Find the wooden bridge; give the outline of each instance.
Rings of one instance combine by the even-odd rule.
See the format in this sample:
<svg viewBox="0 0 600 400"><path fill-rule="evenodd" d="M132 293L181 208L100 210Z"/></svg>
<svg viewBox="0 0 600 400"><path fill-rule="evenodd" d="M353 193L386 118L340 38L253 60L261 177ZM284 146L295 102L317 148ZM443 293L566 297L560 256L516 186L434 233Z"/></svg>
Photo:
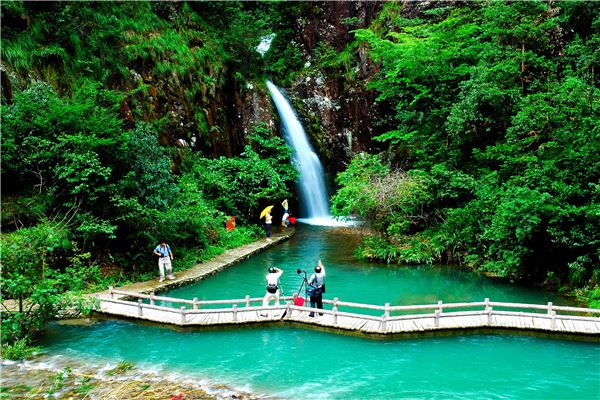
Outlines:
<svg viewBox="0 0 600 400"><path fill-rule="evenodd" d="M295 305L291 296L281 297L285 304L262 307L262 298L246 297L242 299L197 301L121 291L110 288L108 297L96 296L95 312L124 317L147 320L152 322L182 326L208 326L274 322L293 322L362 333L384 335L472 329L481 328L538 331L592 336L600 340L600 309L559 306L548 303L543 305L496 302L486 299L481 302L455 303L444 303L440 300L436 304L385 306L346 302L336 298L332 300L322 299L327 308L310 317L309 313L317 310L310 307Z"/></svg>

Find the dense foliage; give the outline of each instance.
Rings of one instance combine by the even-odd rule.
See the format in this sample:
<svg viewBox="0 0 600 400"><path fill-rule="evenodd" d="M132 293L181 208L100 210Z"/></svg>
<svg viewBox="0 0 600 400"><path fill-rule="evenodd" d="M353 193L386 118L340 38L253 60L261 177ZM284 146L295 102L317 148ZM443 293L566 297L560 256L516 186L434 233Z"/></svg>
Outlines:
<svg viewBox="0 0 600 400"><path fill-rule="evenodd" d="M2 96L2 228L1 239L2 285L0 292L3 305L15 304L16 312L2 313L2 344L25 345L66 302L73 302L72 295L158 275L152 250L160 240L167 240L175 254L174 269L183 269L230 248L256 239L260 231L258 215L264 205L290 196L296 174L290 163L290 149L264 125L249 126L243 153L225 159L170 146L160 137L172 127L168 110L157 110L148 96L161 96L142 83L130 87L128 81L134 68L147 76L164 79L164 88L185 85L187 99L207 101L203 93L225 87L227 81L257 78L262 60L254 48L266 33L266 18L259 18L260 11L272 6L251 7L243 3L60 3L2 2L2 58L12 75L13 91ZM238 229L226 233L223 221L236 214ZM202 114L198 112L198 127L209 130ZM270 18L279 19L283 12L275 12Z"/></svg>
<svg viewBox="0 0 600 400"><path fill-rule="evenodd" d="M357 214L367 219L380 234L367 239L359 251L365 257L396 262L456 261L501 276L579 287L600 280L600 90L597 70L600 65L600 17L591 3L501 2L480 2L462 6L435 7L412 19L404 18L400 4L388 3L370 29L356 31L357 39L368 44L370 57L382 67L372 86L380 94L379 99L395 106L394 128L375 137L389 149L378 156L359 154L348 169L337 177L340 188L332 202L336 215Z"/></svg>
<svg viewBox="0 0 600 400"><path fill-rule="evenodd" d="M289 197L296 175L290 163L290 149L264 124L244 128L236 155L218 148L224 128L234 129L237 113L220 107L239 100L247 88L260 86L263 74L289 86L305 64L300 46L294 39L294 24L312 4L288 2L11 2L1 2L2 110L2 229L0 247L2 274L1 301L14 300L18 311L2 315L2 343L17 343L17 353L62 304L65 291L81 292L157 275L151 253L158 240L167 239L176 253L176 270L256 237L259 211L274 200ZM593 3L583 2L485 2L412 4L417 11L408 13L402 3L388 2L369 28L355 31L355 40L341 53L325 41L315 46L312 67L352 82L358 76L353 61L366 47L378 73L370 84L393 113L381 117L381 129L374 138L385 151L380 154L359 154L337 180L339 189L332 201L335 215L357 215L368 221L376 234L367 238L358 252L369 259L411 263L458 262L495 275L591 289L600 278L600 111L598 67L600 60L600 17ZM276 32L270 51L263 58L255 49L263 37ZM228 215L237 215L239 230L227 233L222 223ZM195 151L174 146L179 139L193 144ZM193 120L183 123L178 113L184 107ZM352 17L339 23L355 27ZM599 289L589 291L600 300Z"/></svg>
<svg viewBox="0 0 600 400"><path fill-rule="evenodd" d="M92 84L83 86L71 97L60 97L48 84L40 83L16 95L12 105L3 107L3 182L19 185L22 195L4 199L3 224L18 229L2 234L2 298L29 302L17 315L3 318L3 341L12 341L27 332L34 333L60 306L59 295L67 290L81 291L102 280L97 265L117 265L128 275L134 272L156 274L150 250L162 238L166 238L176 251L179 268L214 254L215 248L225 248L251 240L256 230L237 229L235 233L226 233L222 226L227 215L237 214L244 225L255 223L261 206L275 198L287 197L296 175L290 164L290 151L280 138L269 137L269 132L260 126L256 128L245 151L240 157L211 160L192 153L185 154L182 172L176 175L171 170L171 163L165 149L157 144L157 132L149 125L141 122L131 129L125 129L115 110L120 95Z"/></svg>

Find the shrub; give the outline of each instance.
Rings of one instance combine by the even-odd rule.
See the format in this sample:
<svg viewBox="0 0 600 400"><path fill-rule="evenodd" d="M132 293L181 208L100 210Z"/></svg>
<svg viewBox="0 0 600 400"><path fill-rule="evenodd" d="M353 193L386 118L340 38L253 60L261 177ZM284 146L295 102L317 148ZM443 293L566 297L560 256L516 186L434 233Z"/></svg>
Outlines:
<svg viewBox="0 0 600 400"><path fill-rule="evenodd" d="M41 347L31 346L29 344L29 340L26 338L22 338L15 341L11 344L7 343L3 343L0 348L1 350L0 355L3 359L14 360L21 360L29 357L40 351Z"/></svg>

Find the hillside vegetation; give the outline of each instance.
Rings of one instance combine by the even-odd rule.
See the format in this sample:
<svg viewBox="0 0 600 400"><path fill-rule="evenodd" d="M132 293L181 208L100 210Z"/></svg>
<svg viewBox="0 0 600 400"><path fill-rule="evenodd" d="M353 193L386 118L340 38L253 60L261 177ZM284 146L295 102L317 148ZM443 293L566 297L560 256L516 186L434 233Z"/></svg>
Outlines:
<svg viewBox="0 0 600 400"><path fill-rule="evenodd" d="M456 262L499 276L567 287L594 287L600 278L600 99L598 71L600 60L600 17L593 3L501 2L471 2L464 6L440 6L422 12L418 18L403 18L402 6L390 2L370 28L356 31L356 41L367 44L370 58L380 65L380 71L370 84L379 94L378 102L387 102L394 110L386 122L394 128L374 136L386 149L378 154L357 154L348 169L338 175L339 190L333 198L333 211L340 216L356 214L367 219L379 234L367 238L358 253L364 258L409 263Z"/></svg>
<svg viewBox="0 0 600 400"><path fill-rule="evenodd" d="M16 300L20 312L2 314L2 344L18 343L21 349L66 300L63 293L80 293L157 275L152 249L164 238L175 251L177 270L259 237L258 212L276 199L292 198L296 176L287 146L277 134L272 111L257 106L260 95L269 108L263 81L266 75L282 86L295 87L302 77L314 76L312 86L334 81L336 94L376 93L379 118L351 139L346 152L346 132L321 132L315 143L329 160L354 158L339 176L331 210L338 216L356 215L374 228L357 252L360 257L392 263L452 262L498 276L568 289L585 288L590 304L600 305L600 72L600 15L594 2L387 2L382 8L370 7L369 27L348 31L368 24L356 16L332 23L316 18L335 18L337 8L311 2L2 2L1 6L2 140L1 300ZM262 38L275 32L271 48L263 57L255 50ZM236 215L239 229L227 233L222 224L229 215ZM342 27L345 43L330 43ZM353 103L348 103L345 118L353 121ZM314 116L306 119L315 127L323 123ZM369 153L352 154L352 148L369 149ZM242 118L245 111L260 120ZM352 5L357 16L361 5Z"/></svg>
<svg viewBox="0 0 600 400"><path fill-rule="evenodd" d="M230 157L218 156L226 151L193 151L188 147L174 146L179 138L200 138L195 150L210 149L223 132L209 128L202 107L212 107L225 120L217 93L234 90L236 80L244 82L259 78L260 54L255 51L269 18L278 18L275 4L272 13L265 12L269 7L247 6L241 3L84 2L2 2L2 228L0 250L2 257L1 300L17 300L19 312L2 314L2 344L9 344L35 335L66 299L64 294L104 289L109 285L156 277L158 273L152 251L160 240L166 240L174 250L176 271L259 237L258 215L263 206L291 196L296 174L290 159L290 149L262 123L247 127L240 152ZM198 108L196 121L188 127L174 117L173 104ZM236 214L238 229L228 233L224 228L225 219Z"/></svg>

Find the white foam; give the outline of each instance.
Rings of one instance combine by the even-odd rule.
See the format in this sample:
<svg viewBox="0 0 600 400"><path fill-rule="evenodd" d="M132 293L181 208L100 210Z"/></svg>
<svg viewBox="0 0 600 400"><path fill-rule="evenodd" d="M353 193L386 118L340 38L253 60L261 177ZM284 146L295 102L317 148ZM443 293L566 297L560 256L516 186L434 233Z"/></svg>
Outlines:
<svg viewBox="0 0 600 400"><path fill-rule="evenodd" d="M262 37L261 40L260 44L256 47L256 51L260 53L262 57L269 50L272 42L275 37L275 33L270 34Z"/></svg>
<svg viewBox="0 0 600 400"><path fill-rule="evenodd" d="M298 218L297 221L304 224L312 225L317 226L340 227L347 227L356 226L360 223L354 219L350 219L346 217L344 220L339 220L329 216L324 217L304 218Z"/></svg>

